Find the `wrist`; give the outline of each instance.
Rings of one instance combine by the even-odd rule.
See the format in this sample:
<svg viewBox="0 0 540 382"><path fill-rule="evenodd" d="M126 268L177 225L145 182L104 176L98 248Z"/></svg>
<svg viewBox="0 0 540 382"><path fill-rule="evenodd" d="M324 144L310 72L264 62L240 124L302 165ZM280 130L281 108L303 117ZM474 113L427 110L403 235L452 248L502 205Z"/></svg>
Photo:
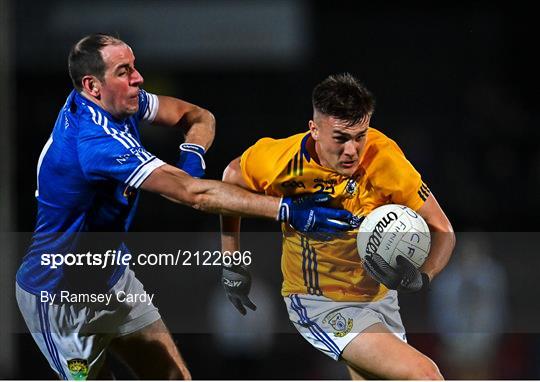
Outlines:
<svg viewBox="0 0 540 382"><path fill-rule="evenodd" d="M193 150L203 155L206 153L206 150L204 146L195 143L183 142L185 143L180 144L179 148L182 150L187 150L185 151Z"/></svg>
<svg viewBox="0 0 540 382"><path fill-rule="evenodd" d="M282 197L281 197L278 204L278 212L276 218L277 221L282 222L288 222L289 220L290 214L290 210L289 205L287 202L286 198Z"/></svg>
<svg viewBox="0 0 540 382"><path fill-rule="evenodd" d="M204 156L206 152L205 148L202 146L198 144L190 143L182 143L179 147L181 154L189 154L187 153L193 154L199 157L201 164L202 168L205 169L205 165Z"/></svg>
<svg viewBox="0 0 540 382"><path fill-rule="evenodd" d="M430 290L430 286L431 280L428 274L423 272L421 274L422 280L422 284L421 291L428 291Z"/></svg>
<svg viewBox="0 0 540 382"><path fill-rule="evenodd" d="M231 264L233 263L227 264L223 263L221 267L230 271L237 272L242 272L242 271L246 272L248 271L248 267L242 264Z"/></svg>
<svg viewBox="0 0 540 382"><path fill-rule="evenodd" d="M182 143L179 147L180 152L179 159L176 164L177 167L186 172L191 176L196 178L200 178L204 177L206 167L204 159L205 149L203 146L197 144L191 143Z"/></svg>

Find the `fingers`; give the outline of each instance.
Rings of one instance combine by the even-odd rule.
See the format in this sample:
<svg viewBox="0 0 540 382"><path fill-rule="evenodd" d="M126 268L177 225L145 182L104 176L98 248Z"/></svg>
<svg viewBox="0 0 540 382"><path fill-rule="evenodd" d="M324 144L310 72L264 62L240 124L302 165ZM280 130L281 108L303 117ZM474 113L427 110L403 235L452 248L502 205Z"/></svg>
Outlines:
<svg viewBox="0 0 540 382"><path fill-rule="evenodd" d="M376 253L370 256L374 264L385 274L391 277L396 278L398 277L398 274L386 260L382 258L379 254Z"/></svg>
<svg viewBox="0 0 540 382"><path fill-rule="evenodd" d="M349 223L353 229L355 228L359 228L361 224L365 218L364 216L357 216L353 215L349 220Z"/></svg>
<svg viewBox="0 0 540 382"><path fill-rule="evenodd" d="M400 282L401 278L399 274L379 255L376 253L370 256L365 256L364 261L364 267L373 278L386 286L391 289L396 289Z"/></svg>
<svg viewBox="0 0 540 382"><path fill-rule="evenodd" d="M316 193L312 194L312 200L316 203L325 203L331 200L332 198L329 194L320 192L318 193Z"/></svg>
<svg viewBox="0 0 540 382"><path fill-rule="evenodd" d="M381 283L384 283L384 276L382 271L373 260L370 256L366 256L364 260L364 268L370 275L373 278L377 281Z"/></svg>
<svg viewBox="0 0 540 382"><path fill-rule="evenodd" d="M229 300L230 300L233 305L242 315L246 315L247 312L240 300L236 297L235 297L228 295Z"/></svg>
<svg viewBox="0 0 540 382"><path fill-rule="evenodd" d="M398 266L398 270L402 278L400 284L400 291L407 292L414 292L419 290L422 288L423 280L419 270L409 261L403 256L399 255L396 259Z"/></svg>
<svg viewBox="0 0 540 382"><path fill-rule="evenodd" d="M348 222L346 222L334 219L330 219L326 218L323 222L319 223L319 231L324 232L346 231L350 230L352 228Z"/></svg>
<svg viewBox="0 0 540 382"><path fill-rule="evenodd" d="M318 221L319 227L321 232L324 229L332 231L344 231L352 229L349 221L352 216L350 212L343 210L339 210L323 207L319 207L314 209L316 216L321 217Z"/></svg>
<svg viewBox="0 0 540 382"><path fill-rule="evenodd" d="M409 276L414 275L419 272L415 266L411 262L401 255L396 256L396 260L398 271L401 275L405 275Z"/></svg>
<svg viewBox="0 0 540 382"><path fill-rule="evenodd" d="M383 283L382 276L379 272L375 270L375 269L371 264L367 258L364 261L364 269L369 276L376 281L380 283Z"/></svg>
<svg viewBox="0 0 540 382"><path fill-rule="evenodd" d="M243 315L246 315L247 311L245 308L246 307L253 311L256 311L256 305L250 300L248 296L244 295L245 296L236 296L228 295L228 297L233 306Z"/></svg>
<svg viewBox="0 0 540 382"><path fill-rule="evenodd" d="M250 300L248 296L242 296L241 299L242 304L246 307L254 311L257 309L255 304Z"/></svg>
<svg viewBox="0 0 540 382"><path fill-rule="evenodd" d="M340 210L332 210L335 215L333 218L348 222L349 223L354 217L354 215L350 212L346 210L342 209L338 209Z"/></svg>
<svg viewBox="0 0 540 382"><path fill-rule="evenodd" d="M398 255L396 258L396 262L400 268L401 267L407 268L413 266L414 268L414 265L402 255Z"/></svg>

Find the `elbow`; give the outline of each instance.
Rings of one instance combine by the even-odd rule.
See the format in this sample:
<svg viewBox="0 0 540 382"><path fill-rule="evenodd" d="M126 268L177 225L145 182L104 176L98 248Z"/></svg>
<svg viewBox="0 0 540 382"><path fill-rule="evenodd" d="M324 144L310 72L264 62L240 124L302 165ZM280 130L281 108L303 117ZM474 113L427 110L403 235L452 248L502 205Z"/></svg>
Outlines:
<svg viewBox="0 0 540 382"><path fill-rule="evenodd" d="M209 138L212 142L215 136L216 120L213 114L208 110L195 105L192 105L191 109L184 114L183 115L181 110L179 109L178 113L182 115L178 124L187 133L191 129L193 125L197 124L199 133L203 133L205 137Z"/></svg>
<svg viewBox="0 0 540 382"><path fill-rule="evenodd" d="M212 129L215 133L216 120L215 116L209 111L205 109L204 110L205 114L206 112L206 118L208 119L209 123L212 127Z"/></svg>
<svg viewBox="0 0 540 382"><path fill-rule="evenodd" d="M456 236L452 225L448 218L444 214L437 219L431 219L431 221L426 221L432 234L435 234L440 237L443 238L449 248L454 249L456 242Z"/></svg>
<svg viewBox="0 0 540 382"><path fill-rule="evenodd" d="M234 170L230 163L225 169L223 172L222 177L222 181L226 183L231 183L234 175Z"/></svg>
<svg viewBox="0 0 540 382"><path fill-rule="evenodd" d="M456 236L452 225L448 219L446 218L444 222L440 225L436 231L440 232L444 237L447 242L449 247L450 247L452 251L455 247L456 243Z"/></svg>
<svg viewBox="0 0 540 382"><path fill-rule="evenodd" d="M447 231L448 239L450 246L453 252L456 244L456 236L452 226L449 223L449 230Z"/></svg>
<svg viewBox="0 0 540 382"><path fill-rule="evenodd" d="M229 164L225 169L223 173L222 180L223 182L237 185L244 186L242 180L242 173L240 165L240 158L235 158L237 159L232 160Z"/></svg>
<svg viewBox="0 0 540 382"><path fill-rule="evenodd" d="M455 246L456 242L456 236L452 225L448 219L446 219L446 224L445 231L448 236L448 239L451 244L452 250Z"/></svg>

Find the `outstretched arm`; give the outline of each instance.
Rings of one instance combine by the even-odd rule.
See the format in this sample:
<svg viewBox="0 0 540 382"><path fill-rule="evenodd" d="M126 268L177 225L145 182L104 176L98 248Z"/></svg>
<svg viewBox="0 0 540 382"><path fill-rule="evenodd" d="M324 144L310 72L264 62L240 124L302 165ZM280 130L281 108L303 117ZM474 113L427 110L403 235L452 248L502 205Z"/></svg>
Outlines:
<svg viewBox="0 0 540 382"><path fill-rule="evenodd" d="M213 180L207 180L195 179L184 172L172 166L166 164L154 170L142 184L142 189L160 194L173 201L207 212L229 215L231 214L276 219L278 213L280 202L279 198L255 194L236 186Z"/></svg>
<svg viewBox="0 0 540 382"><path fill-rule="evenodd" d="M237 186L214 180L204 180L193 178L177 168L165 164L153 170L153 171L142 183L141 188L148 191L158 193L175 202L181 203L203 211L227 215L234 215L260 217L274 219L290 224L293 228L305 232L334 232L352 229L349 223L352 216L350 212L323 206L330 200L327 194L315 194L307 196L294 198L280 198L252 193Z"/></svg>

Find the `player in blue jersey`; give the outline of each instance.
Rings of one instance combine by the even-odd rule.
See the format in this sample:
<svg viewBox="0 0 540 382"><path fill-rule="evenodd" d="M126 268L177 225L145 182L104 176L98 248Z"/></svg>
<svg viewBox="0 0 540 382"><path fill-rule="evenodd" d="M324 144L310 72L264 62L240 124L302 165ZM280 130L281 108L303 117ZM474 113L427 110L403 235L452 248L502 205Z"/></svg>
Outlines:
<svg viewBox="0 0 540 382"><path fill-rule="evenodd" d="M327 196L319 195L295 199L263 196L218 181L197 179L204 175L204 155L214 139L214 119L211 113L190 103L175 98L155 95L141 89L143 78L134 66L135 58L131 48L121 40L105 34L95 34L83 38L72 48L69 58L69 71L74 87L60 111L51 135L38 160L36 197L38 204L37 222L32 242L17 273L17 302L30 332L51 366L62 379L111 378L106 363L106 350L114 352L133 370L137 377L145 379L190 379L190 374L156 308L151 301L120 301L109 296L130 295L146 295L143 286L126 264L106 267L52 265L44 259L44 254L72 254L86 245L84 232L123 232L128 231L136 209L139 189L158 193L173 201L213 213L266 217L288 222L298 230L324 232L349 229L350 213L324 207ZM180 146L180 158L176 166L166 164L144 148L140 140L138 126L140 121L183 128L186 142ZM101 249L126 249L120 238L114 238L111 242L101 243ZM82 299L66 301L63 297L74 295Z"/></svg>

